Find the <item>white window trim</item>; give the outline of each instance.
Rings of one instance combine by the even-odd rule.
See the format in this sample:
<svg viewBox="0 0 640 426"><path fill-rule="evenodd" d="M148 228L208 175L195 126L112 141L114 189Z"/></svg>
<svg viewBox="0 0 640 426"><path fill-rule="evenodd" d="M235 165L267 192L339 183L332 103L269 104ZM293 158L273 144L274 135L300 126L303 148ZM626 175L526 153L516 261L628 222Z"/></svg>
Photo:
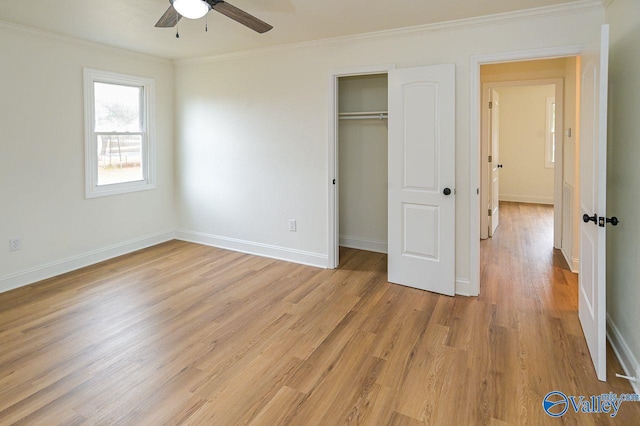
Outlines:
<svg viewBox="0 0 640 426"><path fill-rule="evenodd" d="M148 78L116 73L88 68L84 68L85 156L85 198L92 198L155 189L156 175L155 112L155 80ZM144 180L98 186L97 147L96 135L101 132L94 132L95 109L94 86L95 82L143 87L144 94L142 102L143 106L142 168Z"/></svg>
<svg viewBox="0 0 640 426"><path fill-rule="evenodd" d="M553 111L552 107L555 102L555 97L546 97L546 108L545 133L546 137L545 144L545 168L553 169L555 165L553 159L554 159L553 146L553 135L556 134L557 139L557 132L554 130L553 134L550 129L552 124L555 130L556 124L553 120Z"/></svg>

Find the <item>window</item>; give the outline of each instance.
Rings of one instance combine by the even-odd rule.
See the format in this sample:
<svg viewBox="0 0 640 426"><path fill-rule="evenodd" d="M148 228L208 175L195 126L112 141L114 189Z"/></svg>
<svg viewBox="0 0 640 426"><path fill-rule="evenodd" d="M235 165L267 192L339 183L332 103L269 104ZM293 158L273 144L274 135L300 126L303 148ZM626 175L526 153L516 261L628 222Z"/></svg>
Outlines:
<svg viewBox="0 0 640 426"><path fill-rule="evenodd" d="M145 78L88 69L84 69L85 95L85 168L85 197L90 198L151 189L155 188L154 107L154 80Z"/></svg>
<svg viewBox="0 0 640 426"><path fill-rule="evenodd" d="M556 119L555 108L556 108L555 97L548 97L546 101L546 135L545 158L545 168L554 168L555 160L556 134L555 131L555 123Z"/></svg>

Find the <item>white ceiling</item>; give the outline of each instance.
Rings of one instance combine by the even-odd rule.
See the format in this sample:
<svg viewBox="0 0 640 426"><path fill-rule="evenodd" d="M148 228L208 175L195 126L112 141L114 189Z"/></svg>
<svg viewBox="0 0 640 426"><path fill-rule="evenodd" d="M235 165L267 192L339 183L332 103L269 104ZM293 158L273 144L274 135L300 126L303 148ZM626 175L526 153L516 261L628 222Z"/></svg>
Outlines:
<svg viewBox="0 0 640 426"><path fill-rule="evenodd" d="M33 27L60 34L166 58L175 59L210 56L277 45L405 27L572 2L573 0L231 0L230 3L273 25L274 29L262 36L214 11L209 13L209 32L204 32L205 18L194 21L183 19L180 24L180 39L175 38L175 29L158 29L153 26L169 5L169 0L1 0L0 5L0 20Z"/></svg>

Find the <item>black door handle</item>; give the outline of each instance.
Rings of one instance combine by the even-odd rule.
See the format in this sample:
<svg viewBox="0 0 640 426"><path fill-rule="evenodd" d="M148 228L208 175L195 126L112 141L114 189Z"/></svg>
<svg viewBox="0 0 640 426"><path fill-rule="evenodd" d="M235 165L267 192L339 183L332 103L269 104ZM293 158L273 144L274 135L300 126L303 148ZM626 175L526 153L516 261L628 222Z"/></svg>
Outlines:
<svg viewBox="0 0 640 426"><path fill-rule="evenodd" d="M582 218L584 222L584 223L588 223L591 221L592 221L597 225L598 216L595 213L593 216L589 216L589 215L585 213Z"/></svg>
<svg viewBox="0 0 640 426"><path fill-rule="evenodd" d="M444 188L443 193L446 196L450 195L452 193L451 189L447 187L448 188Z"/></svg>
<svg viewBox="0 0 640 426"><path fill-rule="evenodd" d="M612 226L617 226L619 223L619 221L617 217L614 216L610 218L600 217L599 220L599 226L601 227L605 227L606 223L611 223Z"/></svg>

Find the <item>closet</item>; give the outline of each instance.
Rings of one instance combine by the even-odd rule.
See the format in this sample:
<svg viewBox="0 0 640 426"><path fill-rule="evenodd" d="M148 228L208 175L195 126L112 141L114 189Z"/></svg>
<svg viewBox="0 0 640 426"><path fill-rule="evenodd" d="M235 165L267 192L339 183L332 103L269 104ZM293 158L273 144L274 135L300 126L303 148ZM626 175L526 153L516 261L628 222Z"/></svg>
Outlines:
<svg viewBox="0 0 640 426"><path fill-rule="evenodd" d="M388 74L365 75L342 77L338 78L338 149L339 239L340 246L378 252L387 253L387 202L388 130L387 123L388 101Z"/></svg>

